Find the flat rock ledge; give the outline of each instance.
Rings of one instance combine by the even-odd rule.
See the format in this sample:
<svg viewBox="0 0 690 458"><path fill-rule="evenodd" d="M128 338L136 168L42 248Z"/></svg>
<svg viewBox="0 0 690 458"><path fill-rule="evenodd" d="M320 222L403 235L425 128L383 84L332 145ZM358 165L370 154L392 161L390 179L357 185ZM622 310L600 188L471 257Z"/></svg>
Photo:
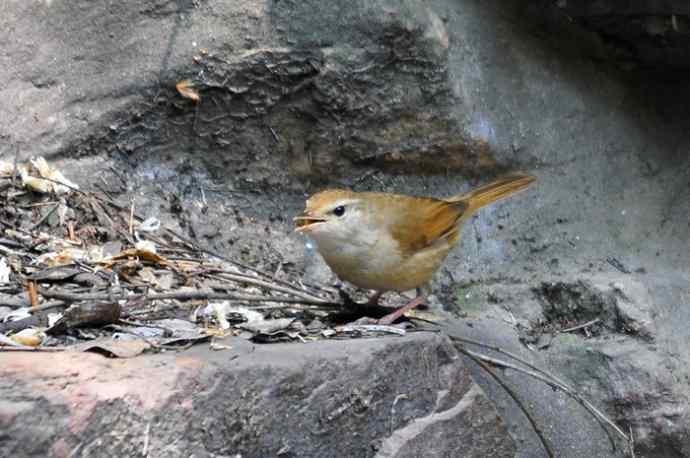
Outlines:
<svg viewBox="0 0 690 458"><path fill-rule="evenodd" d="M228 350L212 351L202 344L183 352L170 352L128 359L111 359L92 353L0 353L0 449L6 457L107 457L111 456L186 457L441 457L514 457L516 446L493 405L474 380L464 362L440 334L418 333L402 337L317 342L304 344L257 345L239 338L227 339Z"/></svg>

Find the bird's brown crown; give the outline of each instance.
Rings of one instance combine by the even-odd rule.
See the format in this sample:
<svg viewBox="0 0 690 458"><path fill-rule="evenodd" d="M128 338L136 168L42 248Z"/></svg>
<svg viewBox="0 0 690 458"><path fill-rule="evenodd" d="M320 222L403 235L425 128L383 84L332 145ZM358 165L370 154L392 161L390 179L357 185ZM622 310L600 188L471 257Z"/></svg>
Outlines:
<svg viewBox="0 0 690 458"><path fill-rule="evenodd" d="M306 202L306 206L305 211L308 213L315 213L321 211L330 206L334 205L335 203L343 200L355 198L355 194L353 191L342 189L329 189L317 193L310 197Z"/></svg>

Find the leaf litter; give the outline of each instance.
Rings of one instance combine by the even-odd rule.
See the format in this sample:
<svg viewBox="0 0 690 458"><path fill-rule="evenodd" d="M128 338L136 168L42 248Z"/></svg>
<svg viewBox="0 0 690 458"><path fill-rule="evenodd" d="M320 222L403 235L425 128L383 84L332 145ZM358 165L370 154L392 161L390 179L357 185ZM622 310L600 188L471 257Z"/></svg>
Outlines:
<svg viewBox="0 0 690 458"><path fill-rule="evenodd" d="M42 158L35 158L22 165L0 161L0 199L5 200L0 212L0 349L95 351L113 357L133 357L145 351L165 351L208 341L213 350L231 348L213 339L240 335L258 342L301 341L405 333L403 328L335 326L333 311L343 309L342 299L329 288L304 284L296 275L281 271L268 273L207 250L163 225L154 217L140 217L134 210L134 202L122 205L103 192L82 190Z"/></svg>

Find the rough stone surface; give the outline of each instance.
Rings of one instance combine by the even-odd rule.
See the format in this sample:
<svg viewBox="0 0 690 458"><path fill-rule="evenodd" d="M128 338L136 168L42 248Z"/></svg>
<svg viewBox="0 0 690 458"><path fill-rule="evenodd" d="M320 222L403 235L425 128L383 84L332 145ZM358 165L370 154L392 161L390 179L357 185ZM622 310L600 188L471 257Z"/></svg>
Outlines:
<svg viewBox="0 0 690 458"><path fill-rule="evenodd" d="M597 33L610 58L627 70L659 71L659 68L687 71L690 57L690 5L682 0L659 1L651 0L619 1L613 0L592 2L562 1L555 2L560 13L565 14L568 18Z"/></svg>
<svg viewBox="0 0 690 458"><path fill-rule="evenodd" d="M503 457L515 454L515 446L495 409L447 341L434 333L409 337L259 347L239 338L229 340L230 350L210 352L204 345L179 354L167 354L116 361L99 355L72 353L31 355L0 353L0 442L4 456L98 456L203 457L232 456L255 457L277 456L390 457L426 456Z"/></svg>
<svg viewBox="0 0 690 458"><path fill-rule="evenodd" d="M7 2L0 18L0 97L0 159L45 154L86 189L100 186L127 203L135 195L138 209L222 252L268 268L296 269L324 282L333 279L317 258L291 231L290 218L301 209L305 195L329 185L440 196L456 193L507 169L523 169L539 177L534 189L484 211L466 225L463 240L437 277L434 291L452 314L461 314L471 325L461 331L527 353L519 339L526 329L549 329L554 338L528 355L575 384L637 438L638 457L690 457L690 285L690 230L687 216L690 212L690 92L680 64L688 62L685 2L636 1L559 2L447 0L415 1L253 1L57 2ZM585 421L553 421L549 432L562 456L609 456ZM34 401L20 398L7 409L32 414L35 448L51 438L52 418L66 418L62 406L51 403L34 414ZM519 431L520 417L488 383L485 388L516 437L517 456L530 457L540 452L531 434ZM568 420L573 413L536 383L506 373L543 416L556 411ZM603 324L592 332L555 333L565 321L599 317ZM198 106L175 93L175 82L192 78L203 99ZM393 435L380 452L397 449ZM650 66L664 75L650 75Z"/></svg>

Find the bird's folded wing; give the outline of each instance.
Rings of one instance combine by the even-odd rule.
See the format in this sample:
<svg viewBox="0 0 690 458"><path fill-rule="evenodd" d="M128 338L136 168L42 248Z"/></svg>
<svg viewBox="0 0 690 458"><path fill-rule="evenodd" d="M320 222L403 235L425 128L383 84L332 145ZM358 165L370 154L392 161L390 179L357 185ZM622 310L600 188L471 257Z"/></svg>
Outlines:
<svg viewBox="0 0 690 458"><path fill-rule="evenodd" d="M435 199L411 198L409 202L410 207L409 211L402 212L403 216L390 221L390 230L393 237L399 244L403 256L409 256L420 250L429 247L442 240L446 240L450 243L455 243L459 233L458 222L464 211L464 206Z"/></svg>

